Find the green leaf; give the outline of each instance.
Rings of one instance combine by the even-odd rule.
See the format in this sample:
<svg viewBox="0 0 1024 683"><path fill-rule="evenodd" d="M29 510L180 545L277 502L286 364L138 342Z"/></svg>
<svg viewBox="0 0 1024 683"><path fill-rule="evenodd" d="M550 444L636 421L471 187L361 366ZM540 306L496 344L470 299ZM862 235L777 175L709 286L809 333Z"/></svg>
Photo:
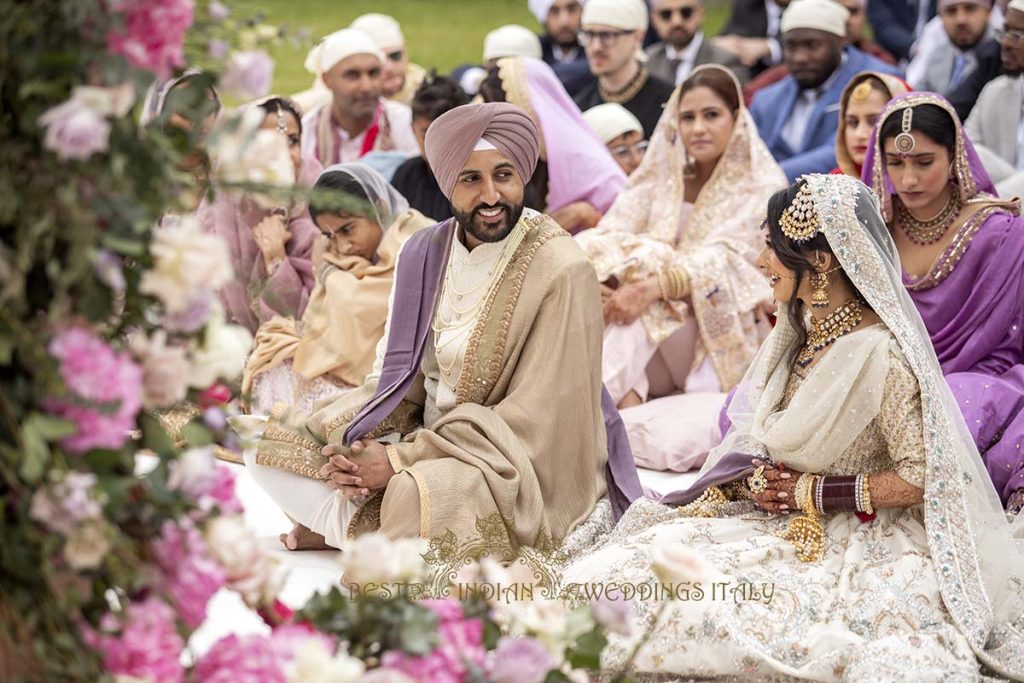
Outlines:
<svg viewBox="0 0 1024 683"><path fill-rule="evenodd" d="M143 446L159 454L167 454L176 452L176 448L173 440L166 430L156 417L148 413L146 413L140 416L139 422L143 432Z"/></svg>
<svg viewBox="0 0 1024 683"><path fill-rule="evenodd" d="M578 638L573 647L567 651L567 658L572 667L593 670L599 669L601 652L607 644L607 639L598 629L584 634Z"/></svg>
<svg viewBox="0 0 1024 683"><path fill-rule="evenodd" d="M33 413L22 423L21 436L22 444L20 475L26 481L31 484L38 483L42 478L51 457L48 442L57 439L69 436L75 433L75 427L72 422L39 413Z"/></svg>
<svg viewBox="0 0 1024 683"><path fill-rule="evenodd" d="M437 634L438 620L434 613L418 605L409 605L413 608L405 612L400 623L399 634L399 641L401 649L407 653L414 655L427 655L437 644L438 638Z"/></svg>
<svg viewBox="0 0 1024 683"><path fill-rule="evenodd" d="M122 255L140 257L144 256L146 252L146 245L142 241L125 238L110 234L105 234L100 238L103 245L113 251Z"/></svg>
<svg viewBox="0 0 1024 683"><path fill-rule="evenodd" d="M115 471L123 459L123 455L120 451L105 450L93 450L88 452L84 457L85 462L89 465L92 470L98 474Z"/></svg>
<svg viewBox="0 0 1024 683"><path fill-rule="evenodd" d="M210 430L197 421L192 421L181 428L180 433L182 438L192 447L200 447L210 445L213 441L213 437Z"/></svg>
<svg viewBox="0 0 1024 683"><path fill-rule="evenodd" d="M571 683L571 681L566 674L559 670L553 668L547 675L543 683Z"/></svg>

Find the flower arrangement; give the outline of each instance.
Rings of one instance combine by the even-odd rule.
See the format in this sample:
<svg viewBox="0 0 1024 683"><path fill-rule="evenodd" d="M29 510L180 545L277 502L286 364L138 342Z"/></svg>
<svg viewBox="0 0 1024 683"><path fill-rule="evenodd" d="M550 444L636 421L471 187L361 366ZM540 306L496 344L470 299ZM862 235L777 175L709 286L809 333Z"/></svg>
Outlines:
<svg viewBox="0 0 1024 683"><path fill-rule="evenodd" d="M4 547L0 559L0 680L304 681L585 681L597 668L606 633L622 621L620 607L598 605L570 610L560 603L510 607L473 598L417 600L410 595L331 591L294 613L278 600L283 571L261 548L243 521L232 472L213 458L216 447L238 448L226 421L239 410L233 390L252 340L248 332L226 321L215 291L232 277L225 245L191 218L194 202L207 191L249 190L291 184L291 166L280 161L282 141L270 130L254 136L246 118L225 127L216 143L205 138L210 103L204 92L174 113L185 120L176 124L143 96L155 83L190 67L201 67L200 91L210 82L246 98L266 94L273 66L260 44L281 37L282 30L237 18L225 4L205 0L49 0L13 5L0 31L10 58L0 90L4 143L0 149L0 274L0 478ZM353 582L415 582L424 576L423 546L369 535L346 551L344 573ZM204 621L213 594L232 590L265 619L267 634L225 637L199 657L188 650L190 636ZM195 172L207 147L219 144L220 175ZM169 429L166 411L184 413L186 421Z"/></svg>

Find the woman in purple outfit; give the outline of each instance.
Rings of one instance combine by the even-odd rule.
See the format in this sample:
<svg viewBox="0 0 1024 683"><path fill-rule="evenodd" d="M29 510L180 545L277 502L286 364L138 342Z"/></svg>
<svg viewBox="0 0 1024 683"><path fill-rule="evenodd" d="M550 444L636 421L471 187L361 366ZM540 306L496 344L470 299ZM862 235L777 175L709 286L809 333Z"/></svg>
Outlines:
<svg viewBox="0 0 1024 683"><path fill-rule="evenodd" d="M1024 505L1024 254L1024 227L1018 199L1000 201L951 104L933 93L909 93L892 99L880 116L863 167L863 180L881 197L883 213L899 253L904 282L925 323L942 368L999 495L1009 511L1018 512Z"/></svg>

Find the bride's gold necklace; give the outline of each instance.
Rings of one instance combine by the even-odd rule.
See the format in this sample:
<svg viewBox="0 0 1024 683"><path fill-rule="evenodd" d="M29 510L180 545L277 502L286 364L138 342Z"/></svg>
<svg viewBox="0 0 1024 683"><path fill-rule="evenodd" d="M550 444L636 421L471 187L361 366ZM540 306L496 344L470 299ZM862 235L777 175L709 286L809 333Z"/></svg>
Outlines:
<svg viewBox="0 0 1024 683"><path fill-rule="evenodd" d="M615 91L608 90L602 84L598 83L599 90L602 100L607 103L614 103L623 104L630 101L636 96L646 83L648 79L649 73L643 65L640 65L635 75L626 86L619 90Z"/></svg>
<svg viewBox="0 0 1024 683"><path fill-rule="evenodd" d="M829 346L841 337L856 328L863 321L863 304L858 298L847 300L826 317L820 319L812 317L812 326L808 334L804 347L797 356L796 363L801 367L805 367L813 361L817 352Z"/></svg>
<svg viewBox="0 0 1024 683"><path fill-rule="evenodd" d="M959 215L961 206L955 191L950 193L950 197L942 210L931 219L923 220L917 219L901 201L895 202L895 207L897 223L910 240L916 244L924 246L933 244L943 237Z"/></svg>

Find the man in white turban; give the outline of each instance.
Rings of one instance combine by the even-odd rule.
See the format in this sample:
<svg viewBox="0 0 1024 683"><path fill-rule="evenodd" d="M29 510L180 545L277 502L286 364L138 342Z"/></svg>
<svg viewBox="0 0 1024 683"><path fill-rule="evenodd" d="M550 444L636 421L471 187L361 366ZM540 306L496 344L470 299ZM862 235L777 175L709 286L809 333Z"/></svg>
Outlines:
<svg viewBox="0 0 1024 683"><path fill-rule="evenodd" d="M410 62L403 33L399 24L392 16L376 13L369 13L361 16L354 20L350 27L362 31L371 37L383 54L384 58L383 64L382 91L384 96L403 104L410 105L415 92L426 76L426 68Z"/></svg>
<svg viewBox="0 0 1024 683"><path fill-rule="evenodd" d="M827 173L836 167L835 144L840 97L848 82L861 71L873 71L899 76L897 69L848 45L847 40L848 11L837 0L793 0L782 15L781 32L784 60L790 74L773 85L758 90L749 109L760 135L791 181L810 173Z"/></svg>
<svg viewBox="0 0 1024 683"><path fill-rule="evenodd" d="M317 76L330 94L330 99L307 111L302 122L302 151L304 155L316 158L325 166L355 161L372 152L401 152L411 156L419 150L411 125L411 111L408 106L381 97L382 89L383 56L377 44L364 32L350 28L338 31L326 37L310 51L305 63L306 69Z"/></svg>
<svg viewBox="0 0 1024 683"><path fill-rule="evenodd" d="M524 207L525 184L533 174L540 152L540 133L527 112L508 103L457 106L434 121L425 137L426 156L443 192L450 200L454 218L415 233L404 245L397 263L385 335L377 349L377 359L365 382L308 416L283 409L272 415L255 452L245 457L252 474L292 518L340 549L349 537L376 530L390 537L446 538L457 546L481 541L503 560L521 547L555 544L591 515L600 499L607 494L615 519L642 493L622 423L601 382L602 310L596 274L583 252L552 218Z"/></svg>
<svg viewBox="0 0 1024 683"><path fill-rule="evenodd" d="M650 74L645 65L646 57L641 48L649 19L647 3L643 0L588 0L583 10L581 34L591 72L597 79L579 92L574 98L578 107L584 111L608 101L621 104L638 118L643 126L645 137L650 138L662 113L662 107L672 93L674 86Z"/></svg>
<svg viewBox="0 0 1024 683"><path fill-rule="evenodd" d="M606 145L621 168L628 176L639 167L647 148L647 142L644 138L642 126L637 118L618 103L606 103L583 112L583 118L594 130L598 136Z"/></svg>
<svg viewBox="0 0 1024 683"><path fill-rule="evenodd" d="M586 0L529 0L529 8L543 28L540 38L543 61L549 64L570 95L574 96L593 81L586 58L585 52L578 36L581 29L582 9Z"/></svg>
<svg viewBox="0 0 1024 683"><path fill-rule="evenodd" d="M509 57L528 57L541 59L541 47L539 37L528 29L522 26L514 24L508 24L493 30L485 36L483 48L483 61L486 69L492 67L499 59Z"/></svg>

